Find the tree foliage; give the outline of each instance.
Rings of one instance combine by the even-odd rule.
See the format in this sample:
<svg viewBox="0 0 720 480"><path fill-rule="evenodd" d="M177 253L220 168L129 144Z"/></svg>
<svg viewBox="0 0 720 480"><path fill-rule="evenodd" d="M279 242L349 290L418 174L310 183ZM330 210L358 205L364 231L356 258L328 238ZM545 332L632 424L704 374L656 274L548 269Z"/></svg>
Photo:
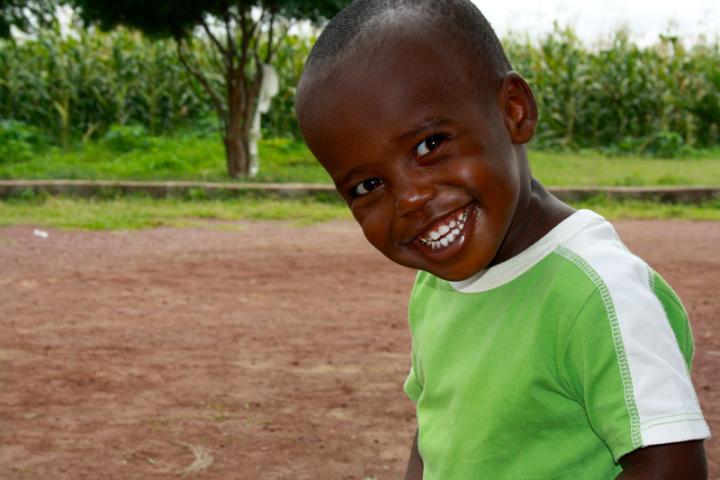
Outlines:
<svg viewBox="0 0 720 480"><path fill-rule="evenodd" d="M144 0L73 0L74 4L82 9L83 15L86 19L99 22L105 30L121 24L135 27L150 35L181 37L191 34L193 29L207 21L209 15L217 18L238 17L249 12L254 8L289 19L308 19L312 21L318 21L333 15L349 2L340 0L305 1L299 0L274 1L210 0L199 1L191 0L172 0L148 2Z"/></svg>
<svg viewBox="0 0 720 480"><path fill-rule="evenodd" d="M56 4L55 0L0 0L0 38L9 38L12 25L23 31L31 31L40 26L44 26L52 22L54 18L54 13Z"/></svg>
<svg viewBox="0 0 720 480"><path fill-rule="evenodd" d="M250 172L250 139L252 124L263 79L263 64L272 64L275 52L295 20L304 19L316 22L334 15L349 1L341 0L304 1L300 0L203 0L156 0L149 2L142 0L68 0L78 7L85 21L94 22L107 29L120 25L134 27L152 36L174 38L179 59L183 65L197 80L207 93L217 113L225 145L228 173L233 178ZM213 51L215 70L209 72L197 65L189 54L198 31L208 39Z"/></svg>

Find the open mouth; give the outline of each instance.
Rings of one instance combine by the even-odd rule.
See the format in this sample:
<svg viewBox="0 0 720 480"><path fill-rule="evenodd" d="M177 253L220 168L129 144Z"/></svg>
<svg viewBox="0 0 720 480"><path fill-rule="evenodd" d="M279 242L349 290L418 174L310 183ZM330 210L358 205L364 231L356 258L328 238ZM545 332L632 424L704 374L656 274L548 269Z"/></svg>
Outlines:
<svg viewBox="0 0 720 480"><path fill-rule="evenodd" d="M431 229L422 234L418 237L418 241L424 246L429 248L434 251L444 249L462 241L465 229L472 205L468 205L461 210L457 210L433 225Z"/></svg>

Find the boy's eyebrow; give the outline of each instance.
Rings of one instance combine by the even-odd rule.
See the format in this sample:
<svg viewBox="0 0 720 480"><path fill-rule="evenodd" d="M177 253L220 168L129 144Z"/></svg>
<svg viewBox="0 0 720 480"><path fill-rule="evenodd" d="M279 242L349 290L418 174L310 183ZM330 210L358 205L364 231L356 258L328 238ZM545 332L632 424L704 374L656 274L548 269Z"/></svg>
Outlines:
<svg viewBox="0 0 720 480"><path fill-rule="evenodd" d="M452 120L448 118L430 118L425 120L416 128L411 131L404 133L393 139L393 143L400 143L407 139L419 136L421 134L452 123Z"/></svg>

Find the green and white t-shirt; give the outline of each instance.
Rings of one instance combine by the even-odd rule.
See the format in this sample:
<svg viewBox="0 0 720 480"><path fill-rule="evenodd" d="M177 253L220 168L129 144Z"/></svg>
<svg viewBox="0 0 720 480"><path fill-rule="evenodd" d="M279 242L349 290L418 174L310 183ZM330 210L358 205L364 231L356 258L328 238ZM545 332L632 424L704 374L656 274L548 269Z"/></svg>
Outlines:
<svg viewBox="0 0 720 480"><path fill-rule="evenodd" d="M425 480L494 479L612 479L622 471L617 462L625 454L644 446L707 438L709 434L689 374L693 350L692 335L685 310L672 289L647 264L626 250L610 224L592 211L578 211L521 254L461 282L448 282L422 271L418 275L408 308L413 339L412 367L404 388L416 405L419 430L419 450L424 462Z"/></svg>

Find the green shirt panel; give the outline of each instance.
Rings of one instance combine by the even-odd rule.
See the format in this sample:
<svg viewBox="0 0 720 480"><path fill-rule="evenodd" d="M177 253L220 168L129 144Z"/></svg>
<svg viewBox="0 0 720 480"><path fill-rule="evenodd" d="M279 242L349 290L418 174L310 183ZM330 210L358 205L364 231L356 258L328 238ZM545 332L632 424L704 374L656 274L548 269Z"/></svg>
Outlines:
<svg viewBox="0 0 720 480"><path fill-rule="evenodd" d="M413 337L413 366L405 387L407 393L416 402L419 431L419 449L425 463L425 480L498 479L543 479L554 478L597 479L614 478L621 470L612 457L638 448L633 439L631 410L625 403L626 394L606 304L595 285L581 269L560 255L552 254L514 280L490 291L475 293L459 293L446 282L424 272L419 274L410 302L410 320Z"/></svg>
<svg viewBox="0 0 720 480"><path fill-rule="evenodd" d="M673 321L677 319L687 319L687 314L675 291L670 286L660 275L651 270L651 284L667 315L670 320L670 325L674 333L684 357L686 363L691 369L694 350L694 341L690 325L688 321Z"/></svg>

